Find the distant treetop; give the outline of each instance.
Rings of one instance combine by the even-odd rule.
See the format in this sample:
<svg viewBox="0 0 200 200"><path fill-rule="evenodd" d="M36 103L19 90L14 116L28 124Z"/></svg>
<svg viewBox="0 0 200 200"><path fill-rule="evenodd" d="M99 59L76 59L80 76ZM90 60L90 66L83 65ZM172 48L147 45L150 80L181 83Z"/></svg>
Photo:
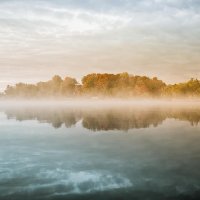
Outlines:
<svg viewBox="0 0 200 200"><path fill-rule="evenodd" d="M82 96L91 97L116 97L123 98L146 97L193 97L200 96L200 81L196 79L191 79L184 83L180 83L169 85L160 80L156 77L151 78L144 76L131 75L126 72L117 74L99 73L94 73L86 75L82 79L82 83L78 83L76 79L66 76L63 80L60 76L56 75L50 80L45 82L39 82L35 84L18 83L14 86L10 86L8 85L2 96L7 97L37 98L40 97L78 97Z"/></svg>

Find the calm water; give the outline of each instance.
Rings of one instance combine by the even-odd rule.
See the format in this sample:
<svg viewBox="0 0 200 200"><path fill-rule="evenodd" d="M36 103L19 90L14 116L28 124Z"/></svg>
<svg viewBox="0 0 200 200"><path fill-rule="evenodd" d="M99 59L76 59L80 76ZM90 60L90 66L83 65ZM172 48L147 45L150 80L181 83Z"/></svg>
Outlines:
<svg viewBox="0 0 200 200"><path fill-rule="evenodd" d="M45 105L29 106L0 106L0 200L15 199L19 200L26 199L131 199L145 200L170 199L200 199L200 124L200 106L180 106L176 105L158 106L154 105L146 106L122 105L113 106L53 106Z"/></svg>

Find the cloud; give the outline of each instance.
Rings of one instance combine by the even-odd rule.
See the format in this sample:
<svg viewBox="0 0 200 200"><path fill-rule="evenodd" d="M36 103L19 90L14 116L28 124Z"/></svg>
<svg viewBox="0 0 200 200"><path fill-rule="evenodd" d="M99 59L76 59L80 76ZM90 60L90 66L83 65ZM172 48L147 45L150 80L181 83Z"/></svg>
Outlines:
<svg viewBox="0 0 200 200"><path fill-rule="evenodd" d="M35 30L37 33L46 34L50 33L55 34L55 32L62 32L66 35L73 34L81 34L89 32L91 34L96 32L109 30L113 28L117 28L124 25L128 23L129 19L125 17L120 16L111 14L91 12L91 11L79 8L73 8L54 6L50 4L46 3L36 4L24 2L24 4L12 3L5 4L0 7L0 18L2 23L15 29L17 28L22 29L26 28L27 31L31 31Z"/></svg>
<svg viewBox="0 0 200 200"><path fill-rule="evenodd" d="M158 75L165 80L174 82L177 80L184 80L193 76L197 76L200 63L199 55L200 51L200 15L199 11L200 7L200 2L195 0L105 0L28 0L0 0L0 7L0 78L6 81L12 76L17 80L21 79L26 81L34 79L28 74L34 74L41 78L48 77L55 73L62 74L68 72L75 77L79 77L87 73L95 71L105 71L110 72L127 71L131 73L138 73L150 75Z"/></svg>

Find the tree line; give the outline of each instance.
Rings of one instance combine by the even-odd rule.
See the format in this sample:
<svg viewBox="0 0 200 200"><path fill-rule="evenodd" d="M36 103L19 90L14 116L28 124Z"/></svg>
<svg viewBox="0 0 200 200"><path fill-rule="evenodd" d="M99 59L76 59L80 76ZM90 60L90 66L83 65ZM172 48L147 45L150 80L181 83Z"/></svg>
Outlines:
<svg viewBox="0 0 200 200"><path fill-rule="evenodd" d="M1 96L8 97L37 98L38 97L102 97L120 97L118 98L147 97L193 97L200 96L200 81L196 79L191 79L187 82L174 84L167 84L161 80L156 77L152 78L145 76L137 76L131 75L125 72L125 73L114 74L110 74L104 73L105 74L95 73L89 74L83 77L80 84L75 78L67 77L66 76L63 80L60 76L56 75L50 80L45 82L39 82L35 84L19 83L13 86L8 85L4 92Z"/></svg>

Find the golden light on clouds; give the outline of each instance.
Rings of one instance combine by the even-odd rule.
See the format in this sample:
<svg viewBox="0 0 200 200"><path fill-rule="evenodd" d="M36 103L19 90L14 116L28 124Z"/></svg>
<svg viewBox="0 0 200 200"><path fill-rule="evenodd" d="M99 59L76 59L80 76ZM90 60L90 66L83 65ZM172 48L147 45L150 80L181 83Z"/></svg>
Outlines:
<svg viewBox="0 0 200 200"><path fill-rule="evenodd" d="M184 81L192 77L199 78L200 74L200 60L199 56L200 50L200 13L199 15L200 2L193 0L172 1L144 0L139 1L129 0L123 1L119 0L103 1L73 1L55 0L45 1L39 0L35 1L15 0L0 1L0 88L4 88L8 84L12 84L19 81L26 82L36 82L40 80L46 80L55 74L72 76L78 79L87 73L96 72L103 72L116 73L126 71L133 74L152 76L157 76L167 82L175 82Z"/></svg>

